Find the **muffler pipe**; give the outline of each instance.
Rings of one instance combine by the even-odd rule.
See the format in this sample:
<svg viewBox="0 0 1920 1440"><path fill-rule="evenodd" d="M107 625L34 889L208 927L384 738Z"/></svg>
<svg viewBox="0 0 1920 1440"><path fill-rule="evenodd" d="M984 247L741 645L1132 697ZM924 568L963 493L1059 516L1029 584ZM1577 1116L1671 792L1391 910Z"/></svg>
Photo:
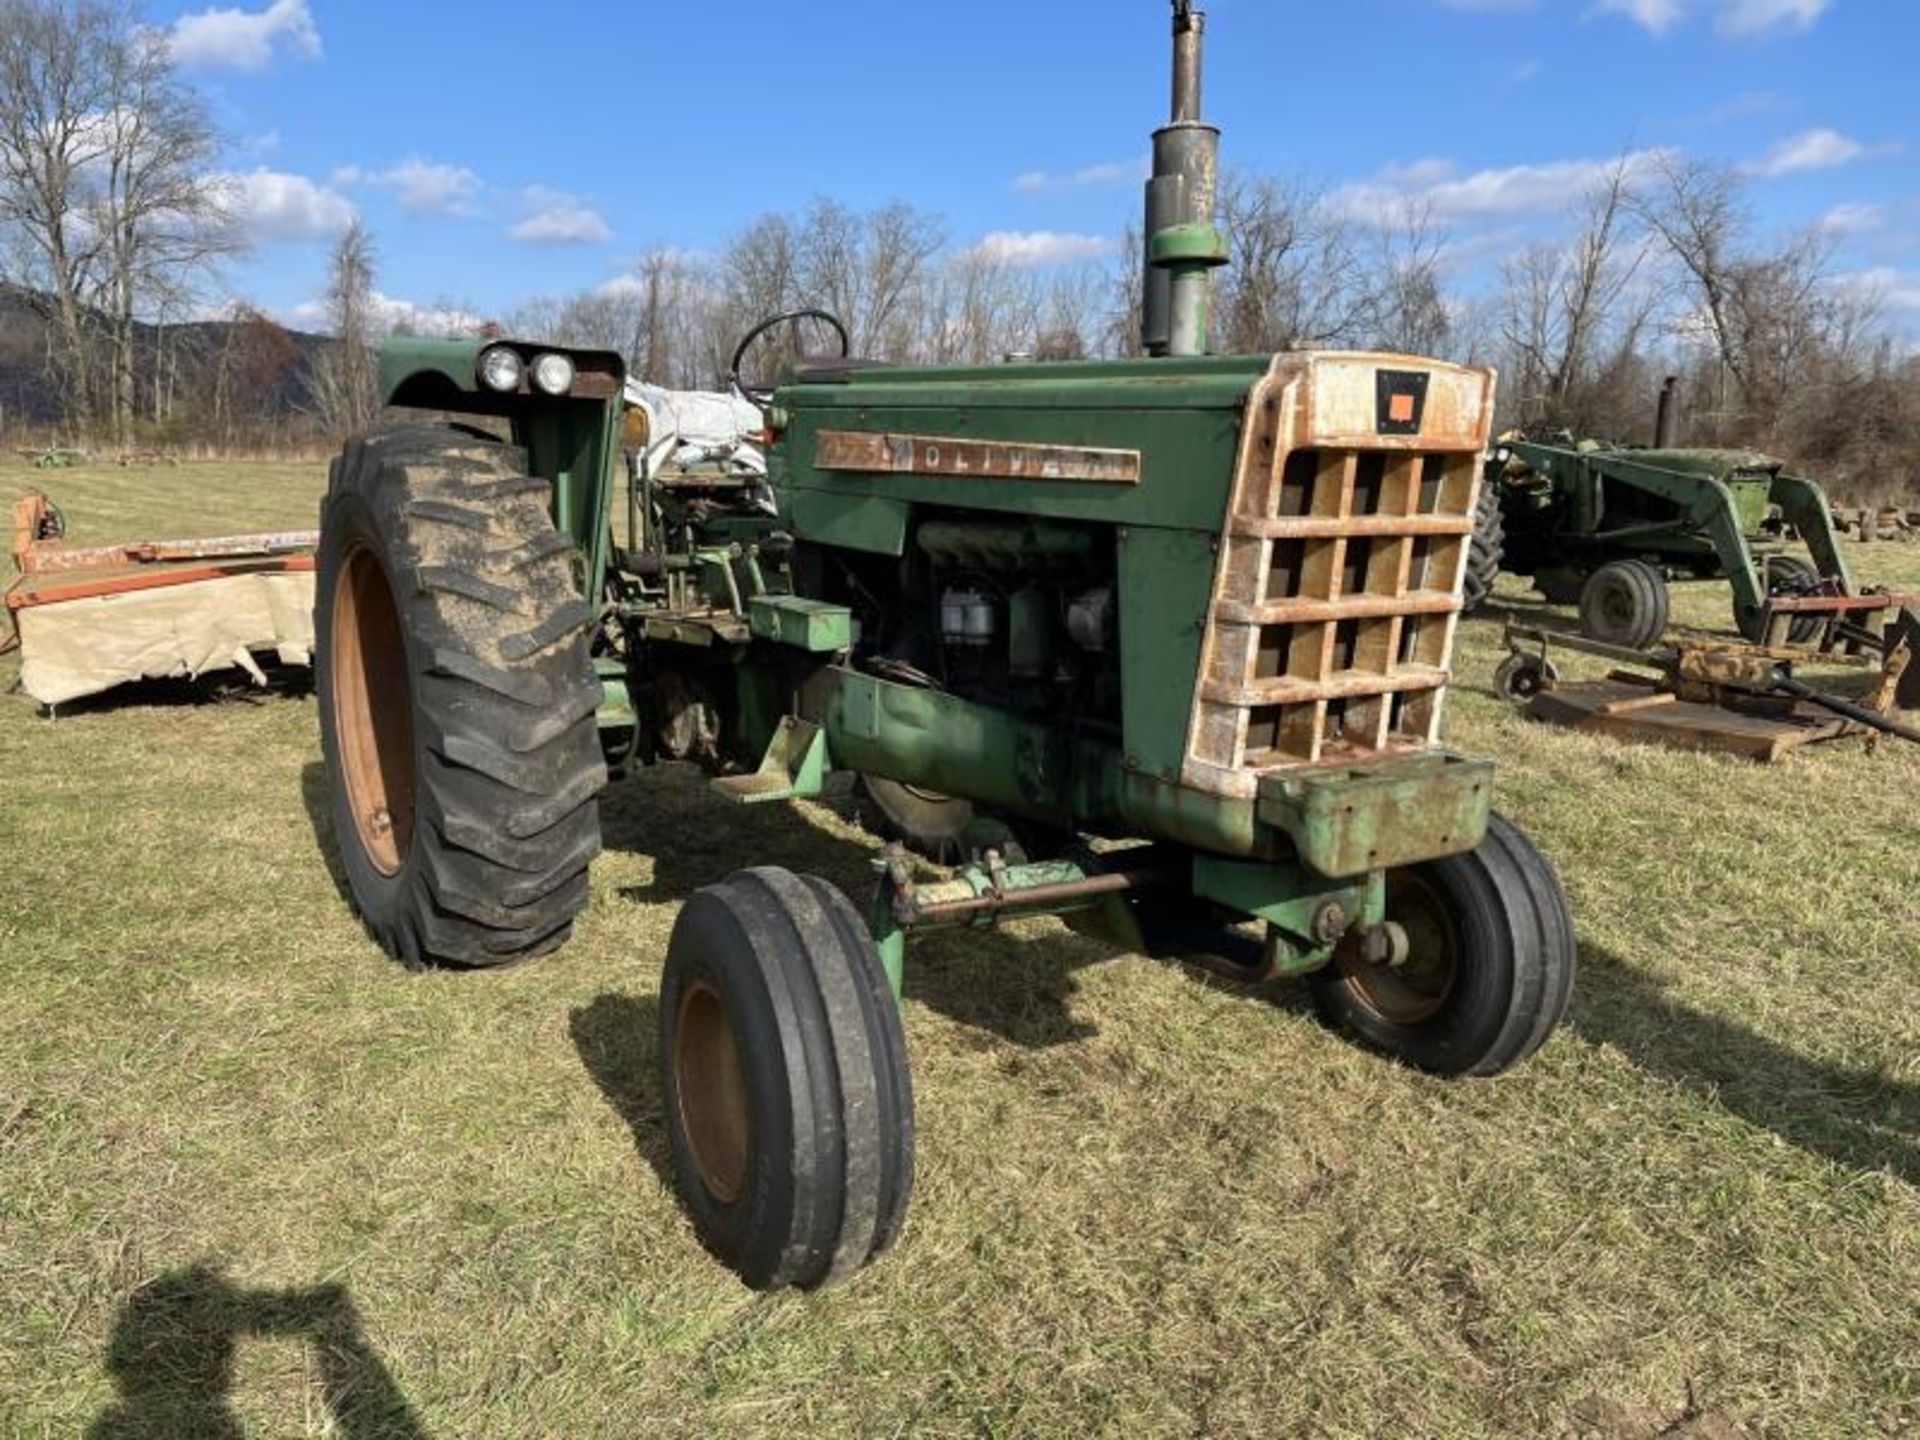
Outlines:
<svg viewBox="0 0 1920 1440"><path fill-rule="evenodd" d="M1153 168L1145 192L1142 345L1150 356L1200 355L1207 351L1211 269L1226 263L1225 245L1214 225L1220 131L1201 119L1205 17L1192 0L1173 0L1173 59L1170 122L1153 133Z"/></svg>

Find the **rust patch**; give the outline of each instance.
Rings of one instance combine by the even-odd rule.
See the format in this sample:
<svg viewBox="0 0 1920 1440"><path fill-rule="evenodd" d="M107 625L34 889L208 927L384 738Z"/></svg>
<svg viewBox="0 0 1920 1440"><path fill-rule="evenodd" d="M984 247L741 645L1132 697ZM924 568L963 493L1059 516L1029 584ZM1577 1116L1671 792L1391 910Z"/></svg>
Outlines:
<svg viewBox="0 0 1920 1440"><path fill-rule="evenodd" d="M819 469L860 473L940 475L973 478L1139 484L1143 461L1139 451L945 437L830 430L819 433L815 461Z"/></svg>

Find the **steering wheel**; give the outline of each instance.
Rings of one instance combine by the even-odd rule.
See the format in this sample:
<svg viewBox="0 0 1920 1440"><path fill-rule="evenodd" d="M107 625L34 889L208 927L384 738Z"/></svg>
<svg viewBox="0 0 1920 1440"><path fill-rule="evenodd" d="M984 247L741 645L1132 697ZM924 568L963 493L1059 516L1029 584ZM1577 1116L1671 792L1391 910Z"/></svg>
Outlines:
<svg viewBox="0 0 1920 1440"><path fill-rule="evenodd" d="M799 323L806 320L821 321L835 333L839 346L836 358L846 358L850 353L849 333L843 322L830 312L816 308L805 308L773 316L754 327L740 342L733 354L729 368L729 381L734 390L763 411L770 406L774 390L772 385L750 384L741 377L741 365L756 342L783 323L794 327L794 337L797 343ZM794 354L802 354L796 345Z"/></svg>

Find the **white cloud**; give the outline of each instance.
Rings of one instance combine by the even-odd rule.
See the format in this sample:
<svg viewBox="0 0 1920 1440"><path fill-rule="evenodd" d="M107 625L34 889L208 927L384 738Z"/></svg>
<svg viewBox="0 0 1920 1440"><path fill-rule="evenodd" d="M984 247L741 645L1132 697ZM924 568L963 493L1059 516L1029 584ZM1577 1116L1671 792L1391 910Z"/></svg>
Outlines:
<svg viewBox="0 0 1920 1440"><path fill-rule="evenodd" d="M385 333L401 331L417 335L455 337L476 333L485 322L483 317L459 307L424 305L386 295L376 290L370 296L369 307L374 328ZM283 315L285 323L295 328L318 333L327 333L328 314L324 300L310 300L294 307Z"/></svg>
<svg viewBox="0 0 1920 1440"><path fill-rule="evenodd" d="M1612 13L1622 15L1657 36L1697 14L1712 14L1716 30L1725 37L1738 39L1755 38L1780 30L1803 31L1810 29L1830 6L1833 0L1596 0L1592 13Z"/></svg>
<svg viewBox="0 0 1920 1440"><path fill-rule="evenodd" d="M275 0L262 11L249 11L236 8L212 9L179 17L167 33L172 57L183 65L256 71L267 69L280 52L309 60L321 57L321 38L304 0Z"/></svg>
<svg viewBox="0 0 1920 1440"><path fill-rule="evenodd" d="M1600 13L1619 13L1656 35L1663 34L1683 18L1684 8L1681 0L1599 0L1594 9Z"/></svg>
<svg viewBox="0 0 1920 1440"><path fill-rule="evenodd" d="M1373 179L1339 186L1327 199L1336 212L1367 223L1391 224L1413 211L1423 212L1439 223L1486 220L1560 211L1605 179L1617 164L1624 163L1631 174L1646 170L1667 152L1647 150L1611 159L1574 159L1483 170L1461 175L1451 160L1427 159L1405 166L1388 168Z"/></svg>
<svg viewBox="0 0 1920 1440"><path fill-rule="evenodd" d="M1784 139L1773 146L1761 160L1747 167L1750 172L1763 177L1774 178L1798 172L1836 168L1875 153L1875 148L1832 129L1823 127L1812 129Z"/></svg>
<svg viewBox="0 0 1920 1440"><path fill-rule="evenodd" d="M1893 310L1920 313L1920 274L1900 270L1890 266L1879 266L1838 276L1835 283L1843 290L1856 295L1873 299Z"/></svg>
<svg viewBox="0 0 1920 1440"><path fill-rule="evenodd" d="M329 239L345 230L355 217L354 207L343 195L302 175L259 168L250 172L217 177L226 191L227 204L236 224L258 243L293 243Z"/></svg>
<svg viewBox="0 0 1920 1440"><path fill-rule="evenodd" d="M1032 268L1095 259L1109 252L1113 242L1100 236L1040 230L1026 232L998 231L987 234L969 252L986 260L1018 268Z"/></svg>
<svg viewBox="0 0 1920 1440"><path fill-rule="evenodd" d="M575 196L541 186L529 186L520 191L519 201L528 214L507 232L510 238L520 243L538 245L590 245L603 243L612 238L612 231L600 214Z"/></svg>
<svg viewBox="0 0 1920 1440"><path fill-rule="evenodd" d="M1130 161L1098 163L1082 167L1071 172L1056 174L1038 170L1023 173L1014 180L1014 188L1023 193L1039 193L1071 189L1112 188L1143 181L1150 174L1150 162L1147 157L1140 157Z"/></svg>
<svg viewBox="0 0 1920 1440"><path fill-rule="evenodd" d="M1810 29L1830 5L1832 0L1725 0L1715 23L1722 34L1741 38L1761 35L1778 28L1799 31Z"/></svg>
<svg viewBox="0 0 1920 1440"><path fill-rule="evenodd" d="M1881 228L1885 222L1885 209L1877 203L1851 202L1832 207L1819 221L1819 229L1836 234L1857 234Z"/></svg>
<svg viewBox="0 0 1920 1440"><path fill-rule="evenodd" d="M431 161L413 156L383 171L363 172L357 167L345 167L335 173L336 180L343 184L365 183L392 191L408 213L470 216L482 184L472 169Z"/></svg>

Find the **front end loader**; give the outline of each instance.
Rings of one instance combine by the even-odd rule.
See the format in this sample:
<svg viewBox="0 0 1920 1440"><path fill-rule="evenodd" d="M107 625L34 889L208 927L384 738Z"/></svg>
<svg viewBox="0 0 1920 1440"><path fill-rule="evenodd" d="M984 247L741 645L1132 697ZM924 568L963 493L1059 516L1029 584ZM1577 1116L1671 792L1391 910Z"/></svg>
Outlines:
<svg viewBox="0 0 1920 1440"><path fill-rule="evenodd" d="M959 864L931 873L896 842L877 856L875 892L857 903L820 878L755 866L696 893L681 907L661 978L660 1077L679 1191L707 1245L753 1286L816 1286L851 1274L896 1237L912 1177L913 1101L898 1006L909 939L925 931L1044 914L1142 951L1199 947L1241 979L1304 976L1325 1016L1391 1056L1443 1075L1492 1075L1536 1050L1566 1011L1576 962L1567 902L1550 864L1493 806L1494 766L1441 745L1444 700L1495 380L1491 371L1384 354L1205 355L1206 282L1223 249L1212 223L1213 128L1198 119L1200 14L1176 2L1175 118L1156 136L1145 359L897 369L851 357L831 316L776 317L741 345L733 380L765 415L767 474L648 466L645 412L626 406L618 357L504 340L394 342L382 358L389 403L488 419L506 438L420 419L356 439L334 466L319 552L317 627L320 713L338 840L354 901L383 948L413 964L490 965L538 955L568 938L600 840L595 799L610 774L668 759L704 765L719 796L748 805L819 795L833 772L854 772L909 842ZM764 383L749 363L772 344L789 357Z"/></svg>

